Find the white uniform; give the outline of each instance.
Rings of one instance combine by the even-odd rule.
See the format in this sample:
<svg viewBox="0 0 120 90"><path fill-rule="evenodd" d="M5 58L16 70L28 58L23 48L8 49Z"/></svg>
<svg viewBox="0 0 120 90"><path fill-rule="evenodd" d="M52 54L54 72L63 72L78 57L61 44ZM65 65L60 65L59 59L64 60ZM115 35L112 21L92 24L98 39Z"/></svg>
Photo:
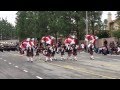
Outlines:
<svg viewBox="0 0 120 90"><path fill-rule="evenodd" d="M120 47L118 47L118 51L116 52L120 52Z"/></svg>
<svg viewBox="0 0 120 90"><path fill-rule="evenodd" d="M84 49L84 44L81 44L81 48Z"/></svg>

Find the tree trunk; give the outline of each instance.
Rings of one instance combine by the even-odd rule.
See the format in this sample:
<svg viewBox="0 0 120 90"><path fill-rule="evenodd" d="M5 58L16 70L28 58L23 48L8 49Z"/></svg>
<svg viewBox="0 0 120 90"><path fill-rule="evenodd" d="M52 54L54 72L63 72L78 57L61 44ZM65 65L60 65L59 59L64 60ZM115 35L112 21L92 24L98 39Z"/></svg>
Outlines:
<svg viewBox="0 0 120 90"><path fill-rule="evenodd" d="M80 37L78 28L76 31L77 31L77 35L78 43L79 44Z"/></svg>
<svg viewBox="0 0 120 90"><path fill-rule="evenodd" d="M57 44L57 31L55 34L56 42Z"/></svg>
<svg viewBox="0 0 120 90"><path fill-rule="evenodd" d="M94 22L90 23L92 24L92 33L94 36Z"/></svg>
<svg viewBox="0 0 120 90"><path fill-rule="evenodd" d="M82 39L82 37L80 37L80 32L78 27L78 23L77 26L76 30L77 36L78 44L80 44L80 39Z"/></svg>

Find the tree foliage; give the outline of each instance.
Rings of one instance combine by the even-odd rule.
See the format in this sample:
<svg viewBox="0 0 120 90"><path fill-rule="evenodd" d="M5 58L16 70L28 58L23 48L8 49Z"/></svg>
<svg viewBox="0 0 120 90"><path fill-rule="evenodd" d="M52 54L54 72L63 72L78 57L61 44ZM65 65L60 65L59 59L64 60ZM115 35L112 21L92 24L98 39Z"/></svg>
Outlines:
<svg viewBox="0 0 120 90"><path fill-rule="evenodd" d="M109 32L106 30L102 30L98 32L97 35L99 38L109 38L110 36L109 37Z"/></svg>
<svg viewBox="0 0 120 90"><path fill-rule="evenodd" d="M120 37L120 29L116 31L114 31L112 32L113 36L119 39Z"/></svg>
<svg viewBox="0 0 120 90"><path fill-rule="evenodd" d="M0 21L0 39L3 40L16 39L17 37L17 33L14 26L7 21L8 20L2 19Z"/></svg>
<svg viewBox="0 0 120 90"><path fill-rule="evenodd" d="M19 38L22 39L29 37L33 37L40 38L45 35L50 35L48 34L55 36L56 38L60 35L64 35L62 36L65 37L69 35L69 34L73 34L73 31L75 31L78 39L84 39L85 31L86 27L85 26L85 11L18 11L17 14L17 19L16 17L17 22L16 24L16 28L18 32ZM92 12L93 15L95 13L94 18L90 17L89 17L92 22L94 19L94 28L97 24L99 29L100 25L100 23L99 23L101 12L99 11L100 12ZM90 15L89 13L88 16Z"/></svg>
<svg viewBox="0 0 120 90"><path fill-rule="evenodd" d="M102 13L102 11L88 11L88 18L89 22L88 20L89 24L89 29L90 31L88 32L92 32L90 33L94 35L95 33L95 29L96 25L98 28L96 29L100 30L102 25L101 17Z"/></svg>

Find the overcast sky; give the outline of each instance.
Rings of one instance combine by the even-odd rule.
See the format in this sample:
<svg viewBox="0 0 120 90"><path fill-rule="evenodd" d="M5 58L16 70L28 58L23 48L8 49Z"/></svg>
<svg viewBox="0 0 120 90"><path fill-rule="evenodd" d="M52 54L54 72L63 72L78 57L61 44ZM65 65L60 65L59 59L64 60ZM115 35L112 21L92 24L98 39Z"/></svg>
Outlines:
<svg viewBox="0 0 120 90"><path fill-rule="evenodd" d="M116 15L114 15L118 12L116 11L103 11L103 13L101 19L103 22L105 18L106 19L107 19L108 13L109 12L111 12L112 16L112 20L115 20Z"/></svg>
<svg viewBox="0 0 120 90"><path fill-rule="evenodd" d="M0 18L4 18L5 20L5 17L8 21L9 22L13 24L14 26L15 24L15 20L17 11L0 11ZM116 11L104 11L103 10L102 21L105 21L103 20L108 18L107 17L108 12L111 12L112 14L112 20L116 19L115 18Z"/></svg>
<svg viewBox="0 0 120 90"><path fill-rule="evenodd" d="M15 20L17 11L0 11L0 18L3 18L8 20L8 22L13 23L11 24L15 25Z"/></svg>

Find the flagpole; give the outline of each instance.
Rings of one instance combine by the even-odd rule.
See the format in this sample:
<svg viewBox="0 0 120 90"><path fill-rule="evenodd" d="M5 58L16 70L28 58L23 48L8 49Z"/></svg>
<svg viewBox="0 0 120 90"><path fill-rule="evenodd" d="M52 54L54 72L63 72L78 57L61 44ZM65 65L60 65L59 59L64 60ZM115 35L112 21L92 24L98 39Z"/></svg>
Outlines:
<svg viewBox="0 0 120 90"><path fill-rule="evenodd" d="M88 35L88 11L86 11L86 35ZM86 47L88 53L88 40L86 43L87 44Z"/></svg>

